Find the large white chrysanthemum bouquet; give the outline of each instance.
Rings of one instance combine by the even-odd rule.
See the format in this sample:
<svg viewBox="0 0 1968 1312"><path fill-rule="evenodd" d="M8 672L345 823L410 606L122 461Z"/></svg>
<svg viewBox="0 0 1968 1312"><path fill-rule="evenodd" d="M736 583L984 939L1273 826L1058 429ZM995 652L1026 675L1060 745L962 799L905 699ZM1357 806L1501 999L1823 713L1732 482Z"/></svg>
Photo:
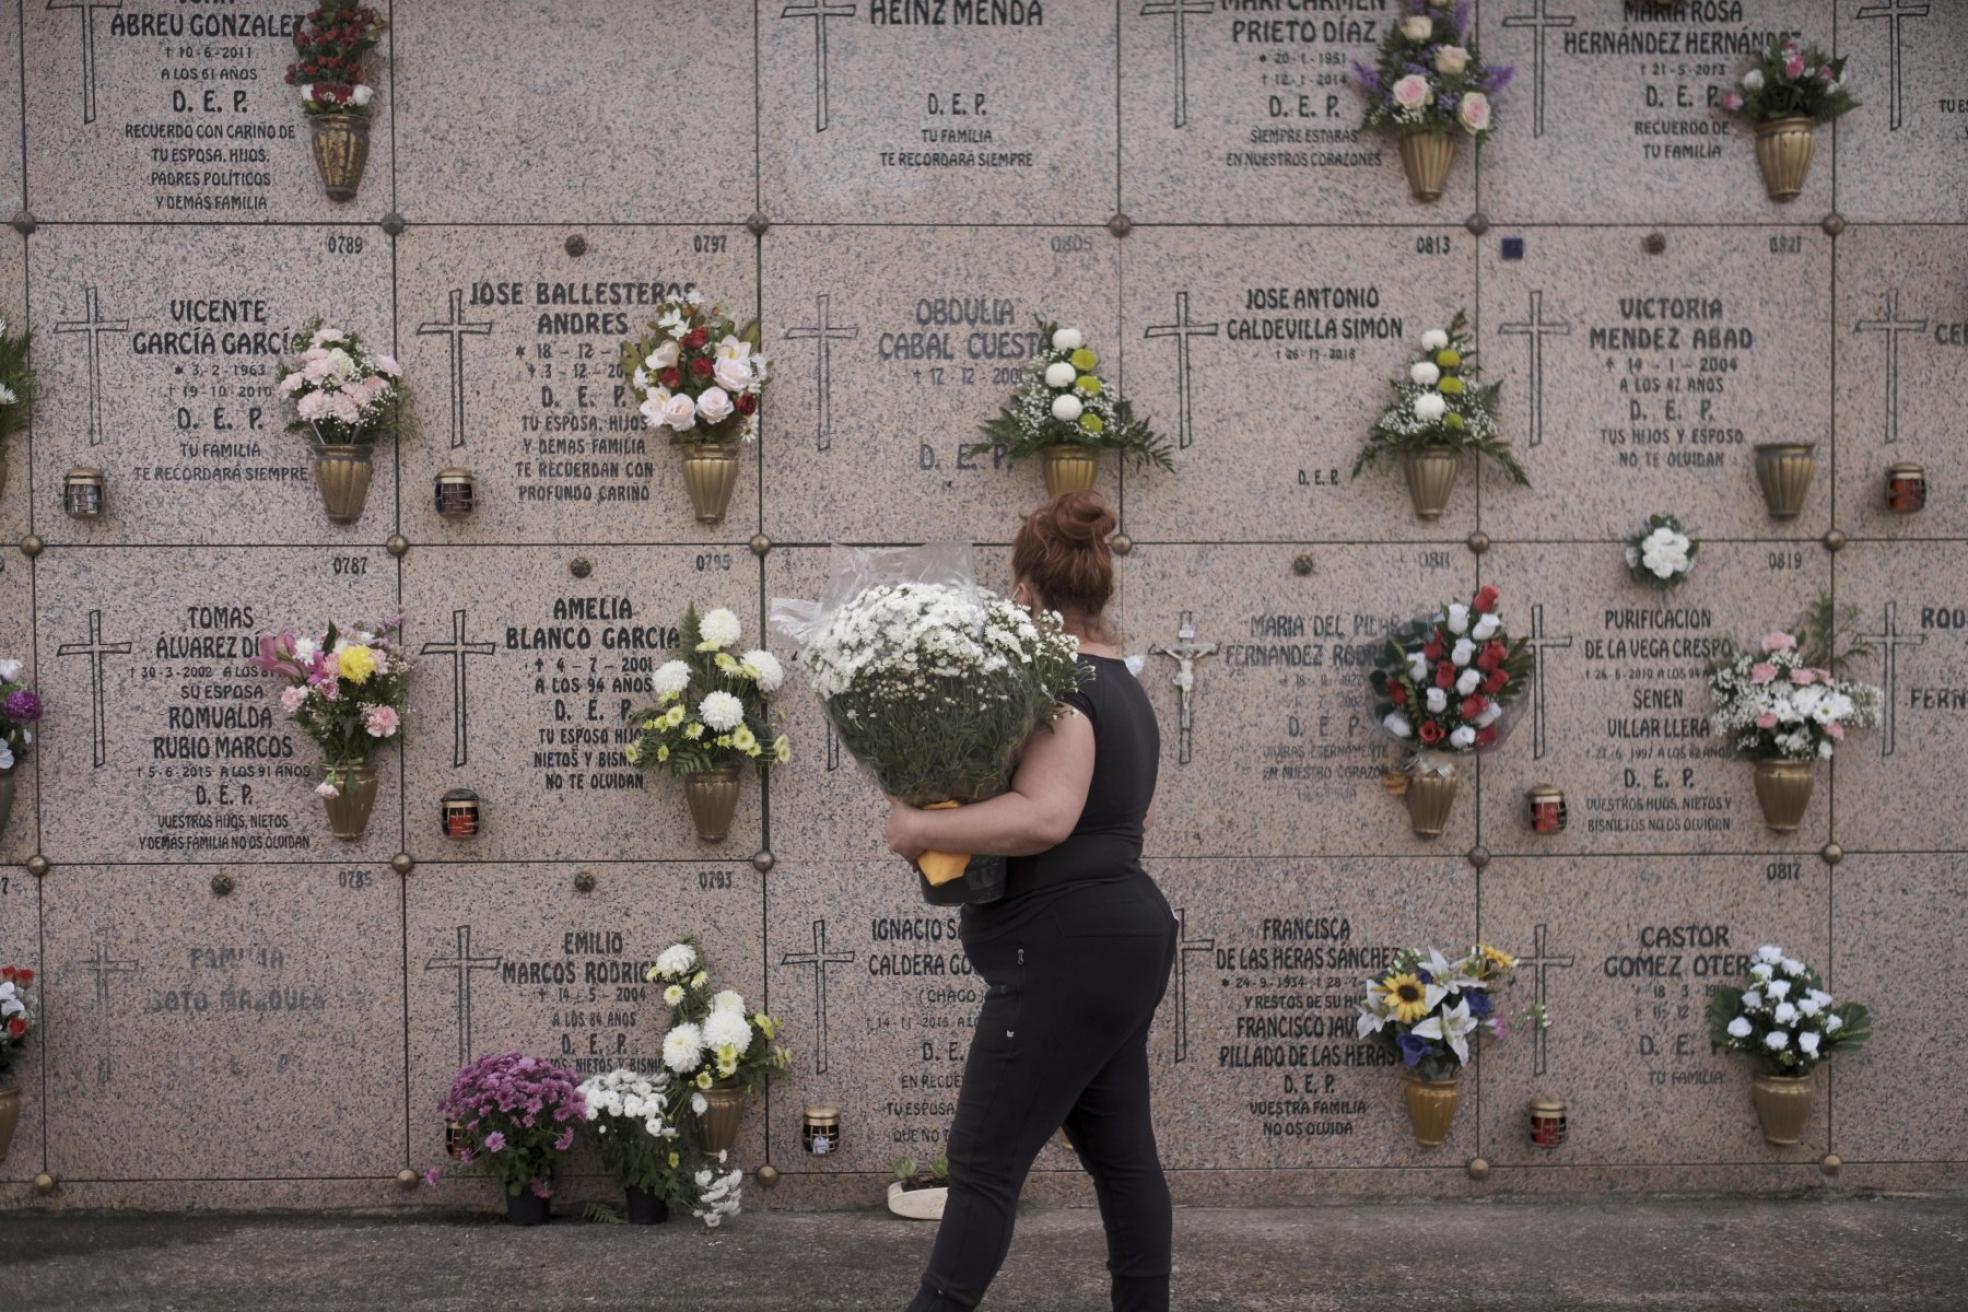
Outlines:
<svg viewBox="0 0 1968 1312"><path fill-rule="evenodd" d="M737 991L715 988L701 948L691 939L667 946L646 971L646 980L660 987L662 1000L671 1010L671 1023L662 1045L661 1058L680 1095L694 1113L702 1117L708 1106L703 1094L716 1087L741 1088L754 1094L762 1091L773 1074L790 1066L791 1053L774 1042L780 1027L779 1021L762 1010L749 1011L744 998Z"/></svg>
<svg viewBox="0 0 1968 1312"><path fill-rule="evenodd" d="M742 1171L725 1171L727 1152L705 1153L691 1132L694 1120L677 1116L678 1100L689 1090L662 1070L646 1072L620 1068L591 1077L578 1087L586 1106L587 1129L606 1167L624 1189L646 1194L673 1210L686 1211L713 1229L740 1210Z"/></svg>
<svg viewBox="0 0 1968 1312"><path fill-rule="evenodd" d="M1026 379L997 416L982 426L986 439L969 447L972 454L990 454L1001 449L1008 464L1040 455L1047 447L1074 446L1118 451L1139 464L1173 470L1169 444L1135 416L1130 404L1098 370L1100 360L1079 329L1040 321L1037 337L1044 344L1026 374Z"/></svg>
<svg viewBox="0 0 1968 1312"><path fill-rule="evenodd" d="M1395 459L1431 448L1473 452L1492 461L1516 484L1529 486L1528 475L1501 434L1497 408L1501 384L1482 385L1466 314L1459 310L1447 329L1430 329L1422 335L1420 352L1411 360L1402 376L1393 381L1395 397L1374 426L1353 465L1352 477L1386 459Z"/></svg>
<svg viewBox="0 0 1968 1312"><path fill-rule="evenodd" d="M1866 1007L1855 1003L1837 1003L1816 971L1772 944L1759 947L1749 968L1750 987L1711 986L1707 1010L1713 1050L1725 1049L1752 1057L1766 1074L1787 1077L1805 1076L1836 1050L1856 1051L1870 1036L1870 1016Z"/></svg>
<svg viewBox="0 0 1968 1312"><path fill-rule="evenodd" d="M1831 758L1849 729L1876 724L1882 695L1880 688L1843 677L1843 666L1871 654L1870 645L1855 641L1838 651L1839 618L1828 598L1817 603L1793 633L1779 630L1763 636L1755 651L1733 650L1709 666L1709 685L1715 708L1710 722L1739 755L1758 760L1808 761Z"/></svg>
<svg viewBox="0 0 1968 1312"><path fill-rule="evenodd" d="M732 610L717 607L699 616L694 604L686 609L673 657L654 672L652 682L656 703L629 713L636 735L625 749L626 759L640 770L667 768L674 776L751 764L762 771L791 759L789 741L770 721L770 700L785 678L782 666L772 654L760 648L733 654L743 637L742 624Z"/></svg>
<svg viewBox="0 0 1968 1312"><path fill-rule="evenodd" d="M1357 1033L1362 1039L1372 1037L1421 1079L1436 1080L1452 1078L1470 1061L1476 1037L1484 1032L1502 1038L1510 1028L1496 995L1513 981L1516 960L1507 953L1480 943L1459 960L1448 961L1437 950L1400 949L1389 968L1366 981L1365 998L1358 1006ZM1550 1020L1541 1004L1533 1004L1526 1019L1536 1028L1546 1028Z"/></svg>
<svg viewBox="0 0 1968 1312"><path fill-rule="evenodd" d="M667 433L672 444L725 443L756 438L758 410L769 372L768 359L759 351L760 333L756 320L740 326L695 290L659 304L645 331L621 347L620 368L649 427Z"/></svg>

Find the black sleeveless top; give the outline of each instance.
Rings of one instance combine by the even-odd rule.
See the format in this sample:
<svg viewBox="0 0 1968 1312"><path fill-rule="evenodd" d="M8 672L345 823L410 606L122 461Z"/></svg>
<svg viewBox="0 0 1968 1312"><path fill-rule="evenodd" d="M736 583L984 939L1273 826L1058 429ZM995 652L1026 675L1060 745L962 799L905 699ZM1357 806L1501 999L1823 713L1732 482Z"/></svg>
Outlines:
<svg viewBox="0 0 1968 1312"><path fill-rule="evenodd" d="M1139 871L1145 818L1156 788L1160 745L1157 721L1146 693L1121 659L1081 655L1078 662L1090 671L1078 690L1064 700L1087 718L1095 734L1096 756L1085 805L1073 830L1065 840L1043 853L1008 860L1006 897L1013 897L1074 880L1109 878Z"/></svg>

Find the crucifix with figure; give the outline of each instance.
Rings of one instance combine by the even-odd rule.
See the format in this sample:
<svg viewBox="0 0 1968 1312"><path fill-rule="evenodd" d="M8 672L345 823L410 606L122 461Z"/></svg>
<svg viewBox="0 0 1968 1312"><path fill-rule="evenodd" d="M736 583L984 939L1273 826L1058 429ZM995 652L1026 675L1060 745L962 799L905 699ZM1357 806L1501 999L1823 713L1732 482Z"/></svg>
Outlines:
<svg viewBox="0 0 1968 1312"><path fill-rule="evenodd" d="M497 652L497 644L490 642L473 642L466 639L467 610L453 609L452 634L448 641L428 641L419 649L422 655L447 655L451 657L453 676L454 768L466 766L468 759L468 709L467 662L470 655L491 655Z"/></svg>
<svg viewBox="0 0 1968 1312"><path fill-rule="evenodd" d="M1197 643L1191 611L1185 610L1180 613L1177 640L1174 644L1157 644L1150 647L1150 653L1168 657L1176 661L1179 668L1170 681L1178 692L1178 764L1188 764L1192 757L1194 677L1194 663L1218 651L1218 643Z"/></svg>
<svg viewBox="0 0 1968 1312"><path fill-rule="evenodd" d="M817 418L816 449L821 452L830 451L833 433L831 403L833 342L857 339L859 330L857 325L834 325L830 319L831 296L828 292L817 295L816 321L813 325L788 327L783 334L784 340L815 340L817 349L816 392L817 396Z"/></svg>
<svg viewBox="0 0 1968 1312"><path fill-rule="evenodd" d="M48 0L47 11L76 10L80 13L82 33L83 124L91 124L96 120L97 102L97 51L93 21L95 11L99 9L115 11L121 9L123 0Z"/></svg>
<svg viewBox="0 0 1968 1312"><path fill-rule="evenodd" d="M1530 633L1524 644L1533 652L1533 686L1531 690L1533 722L1533 760L1542 759L1546 753L1547 733L1545 654L1547 649L1572 647L1573 636L1553 637L1545 634L1544 603L1532 603Z"/></svg>
<svg viewBox="0 0 1968 1312"><path fill-rule="evenodd" d="M1896 626L1896 602L1888 601L1884 604L1883 624L1880 632L1859 634L1862 639L1879 644L1883 649L1881 660L1882 721L1881 725L1882 757L1894 756L1896 748L1896 736L1899 648L1916 647L1926 643L1927 634L1901 633Z"/></svg>
<svg viewBox="0 0 1968 1312"><path fill-rule="evenodd" d="M1203 15L1215 12L1215 0L1147 0L1139 11L1142 17L1173 17L1174 126L1179 129L1187 125L1187 37L1186 18L1191 15Z"/></svg>
<svg viewBox="0 0 1968 1312"><path fill-rule="evenodd" d="M1147 326L1143 337L1148 340L1165 337L1174 337L1177 353L1178 449L1187 449L1192 443L1193 437L1190 368L1191 363L1190 336L1217 336L1220 326L1217 322L1193 323L1189 320L1189 294L1186 289L1175 293L1176 309L1174 323Z"/></svg>
<svg viewBox="0 0 1968 1312"><path fill-rule="evenodd" d="M1504 335L1522 335L1528 337L1530 350L1528 447L1541 446L1544 435L1543 417L1544 351L1543 339L1547 336L1569 336L1571 327L1568 321L1558 320L1546 321L1542 319L1542 290L1531 290L1530 295L1530 310L1528 321L1501 324L1498 331Z"/></svg>
<svg viewBox="0 0 1968 1312"><path fill-rule="evenodd" d="M1541 137L1545 129L1545 76L1546 32L1552 28L1570 28L1577 23L1575 15L1547 13L1547 0L1532 0L1533 6L1530 13L1503 17L1500 24L1506 28L1530 28L1534 33L1532 64L1533 138Z"/></svg>
<svg viewBox="0 0 1968 1312"><path fill-rule="evenodd" d="M430 321L418 324L415 331L418 336L442 335L449 337L450 409L449 448L454 449L465 447L465 382L463 337L469 335L490 335L493 329L492 321L464 321L463 316L463 289L452 289L449 293L449 318L445 321Z"/></svg>
<svg viewBox="0 0 1968 1312"><path fill-rule="evenodd" d="M828 1028L827 1015L828 965L852 964L858 955L852 951L826 951L827 920L821 917L812 922L813 949L809 952L784 952L780 960L780 965L812 965L814 978L815 1012L814 1073L821 1076L827 1072L828 1058Z"/></svg>
<svg viewBox="0 0 1968 1312"><path fill-rule="evenodd" d="M136 975L140 967L136 960L116 959L111 944L112 930L107 927L99 927L95 933L94 955L84 960L83 966L94 978L94 998L95 1008L100 1017L100 1034L102 1045L96 1060L98 1085L107 1085L111 1082L113 1044L111 1037L114 1012L111 982L115 975Z"/></svg>
<svg viewBox="0 0 1968 1312"><path fill-rule="evenodd" d="M1212 953L1216 945L1214 937L1191 939L1187 932L1186 908L1178 908L1175 913L1178 924L1178 950L1173 964L1174 986L1176 997L1176 1023L1175 1064L1187 1062L1189 1048L1187 990L1189 979L1188 958L1193 952Z"/></svg>
<svg viewBox="0 0 1968 1312"><path fill-rule="evenodd" d="M1889 131L1898 131L1903 123L1903 25L1906 19L1926 17L1930 11L1929 0L1879 0L1862 5L1853 16L1860 20L1883 18L1888 19L1889 41L1888 76L1889 96Z"/></svg>
<svg viewBox="0 0 1968 1312"><path fill-rule="evenodd" d="M828 128L830 113L829 88L829 41L827 27L830 18L853 19L857 13L856 5L850 0L796 0L782 8L780 18L811 19L815 26L815 132L823 132Z"/></svg>
<svg viewBox="0 0 1968 1312"><path fill-rule="evenodd" d="M129 333L131 324L128 319L108 320L101 317L99 309L98 289L92 285L84 288L84 310L82 320L56 321L52 331L62 335L79 333L84 335L87 365L89 413L87 434L89 447L99 447L105 439L102 417L102 350L100 339L104 333Z"/></svg>
<svg viewBox="0 0 1968 1312"><path fill-rule="evenodd" d="M106 643L102 637L102 610L94 609L89 612L89 635L86 641L68 642L57 646L56 657L79 655L88 657L91 664L91 690L93 761L94 768L101 768L106 762L105 674L104 660L106 656L132 653L132 644L128 642Z"/></svg>
<svg viewBox="0 0 1968 1312"><path fill-rule="evenodd" d="M1882 333L1885 337L1885 359L1884 378L1886 395L1884 443L1895 444L1899 441L1900 337L1905 334L1923 334L1929 329L1928 319L1899 318L1899 293L1897 289L1890 289L1884 293L1884 315L1879 318L1857 320L1854 331L1862 333Z"/></svg>
<svg viewBox="0 0 1968 1312"><path fill-rule="evenodd" d="M458 1065L462 1067L473 1061L472 986L471 976L475 972L496 970L503 963L503 955L497 952L472 954L472 928L469 924L456 926L456 953L450 957L434 957L427 960L424 971L443 970L456 971L456 1008L458 1043Z"/></svg>
<svg viewBox="0 0 1968 1312"><path fill-rule="evenodd" d="M1534 928L1532 955L1517 958L1517 968L1530 970L1533 977L1533 1003L1541 1009L1548 1004L1548 970L1573 967L1576 960L1575 955L1554 955L1547 951L1547 923L1537 923ZM1543 1026L1533 1026L1534 1075L1541 1076L1547 1074L1547 1031Z"/></svg>

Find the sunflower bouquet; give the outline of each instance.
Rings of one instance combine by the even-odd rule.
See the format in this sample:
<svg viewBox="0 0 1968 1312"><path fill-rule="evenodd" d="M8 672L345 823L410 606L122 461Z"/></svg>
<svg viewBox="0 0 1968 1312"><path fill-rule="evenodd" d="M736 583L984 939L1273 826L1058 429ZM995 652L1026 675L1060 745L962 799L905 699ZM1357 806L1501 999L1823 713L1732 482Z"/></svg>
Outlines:
<svg viewBox="0 0 1968 1312"><path fill-rule="evenodd" d="M1475 1040L1482 1032L1503 1038L1510 1026L1495 994L1513 982L1516 958L1489 945L1479 944L1458 960L1449 961L1434 949L1403 948L1385 972L1367 981L1364 1000L1359 1007L1357 1031L1361 1038L1373 1038L1397 1057L1416 1078L1429 1081L1453 1080L1470 1060ZM1527 1019L1536 1028L1545 1028L1550 1021L1541 1002L1532 1004Z"/></svg>

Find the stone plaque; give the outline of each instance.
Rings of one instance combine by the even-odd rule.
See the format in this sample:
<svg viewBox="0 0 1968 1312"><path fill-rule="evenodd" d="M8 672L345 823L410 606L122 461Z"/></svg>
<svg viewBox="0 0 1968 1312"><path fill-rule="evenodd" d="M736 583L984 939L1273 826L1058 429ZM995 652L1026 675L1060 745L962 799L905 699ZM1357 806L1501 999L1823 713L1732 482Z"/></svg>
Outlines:
<svg viewBox="0 0 1968 1312"><path fill-rule="evenodd" d="M317 631L329 622L372 623L397 611L395 569L382 550L267 548L52 549L36 562L38 681L48 712L39 740L43 847L57 863L104 861L155 863L379 862L398 849L392 817L399 788L397 750L383 747L370 758L380 777L376 817L362 841L337 842L313 789L321 776L321 751L278 708L279 681L247 666L261 634ZM419 695L413 690L409 734L419 733Z"/></svg>
<svg viewBox="0 0 1968 1312"><path fill-rule="evenodd" d="M790 1077L775 1085L772 1101L773 1162L783 1171L890 1172L897 1158L914 1155L924 1165L944 1151L982 990L958 939L959 908L926 906L913 876L898 857L860 862L783 862L771 872L766 957L774 1013L784 1022L797 1055ZM801 1109L810 1104L835 1105L843 1110L839 1151L816 1157L803 1150L800 1134Z"/></svg>
<svg viewBox="0 0 1968 1312"><path fill-rule="evenodd" d="M1175 477L1149 472L1127 481L1130 534L1188 542L1208 532L1236 540L1282 541L1460 537L1474 526L1474 479L1466 474L1448 511L1434 525L1414 518L1397 462L1350 477L1355 458L1429 328L1445 328L1459 307L1474 313L1474 238L1448 229L1351 229L1314 235L1300 230L1149 229L1129 238L1124 254L1128 393L1177 449Z"/></svg>
<svg viewBox="0 0 1968 1312"><path fill-rule="evenodd" d="M1382 773L1402 763L1398 744L1378 725L1365 675L1389 629L1474 590L1472 558L1460 548L1389 544L1373 546L1138 546L1125 562L1118 620L1126 650L1146 657L1140 676L1158 715L1162 752L1153 823L1145 847L1153 858L1462 852L1475 840L1474 790L1459 799L1448 830L1437 840L1416 837L1402 803L1384 792ZM1296 554L1309 554L1312 572L1301 576L1294 569Z"/></svg>
<svg viewBox="0 0 1968 1312"><path fill-rule="evenodd" d="M39 902L39 882L18 865L0 866L0 963L37 971L32 1004L37 1026L45 1022L47 980L41 968ZM0 1181L28 1181L42 1169L43 1153L42 1099L44 1030L18 1058L12 1079L23 1093L13 1144L0 1164Z"/></svg>
<svg viewBox="0 0 1968 1312"><path fill-rule="evenodd" d="M1837 783L1833 836L1845 848L1899 851L1959 848L1968 844L1968 818L1959 804L1958 747L1968 710L1968 550L1960 543L1862 543L1850 545L1835 561L1839 603L1857 608L1858 630L1875 650L1872 659L1853 665L1850 675L1882 687L1881 725L1853 732L1834 760Z"/></svg>
<svg viewBox="0 0 1968 1312"><path fill-rule="evenodd" d="M1968 262L1968 232L1960 227L1854 227L1837 242L1838 319L1834 327L1838 364L1836 410L1838 429L1837 509L1839 525L1854 536L1937 538L1968 534L1968 506L1961 494L1964 469L1953 434L1958 425L1953 402L1968 384L1968 310L1960 291L1959 272ZM1923 466L1928 486L1924 510L1893 514L1888 499L1891 467L1909 462ZM1964 147L1968 149L1968 124L1964 124Z"/></svg>
<svg viewBox="0 0 1968 1312"><path fill-rule="evenodd" d="M1466 1159L1476 1148L1475 1117L1462 1111L1447 1145L1431 1152L1415 1145L1403 1104L1400 1060L1357 1032L1356 1019L1366 980L1389 967L1399 946L1436 947L1451 957L1469 949L1475 927L1475 875L1459 856L1421 862L1365 859L1171 860L1150 864L1182 926L1176 965L1158 1014L1150 1052L1158 1137L1165 1166L1173 1169L1421 1166Z"/></svg>
<svg viewBox="0 0 1968 1312"><path fill-rule="evenodd" d="M397 940L403 931L400 882L386 867L356 862L323 866L189 866L167 873L135 866L60 866L43 883L49 1014L47 1035L49 1170L62 1178L96 1179L387 1175L402 1165L403 995ZM233 880L228 896L213 895L215 875Z"/></svg>
<svg viewBox="0 0 1968 1312"><path fill-rule="evenodd" d="M743 648L761 645L757 565L745 548L612 547L600 549L417 547L403 561L405 645L417 663L413 726L405 747L407 844L420 860L650 859L749 858L760 844L760 791L757 778L742 778L740 808L722 851L701 847L689 823L682 781L663 772L639 773L623 756L631 728L624 713L651 705L650 676L668 658L687 604L730 607L744 623ZM459 786L480 794L484 830L473 839L452 843L441 835L440 798ZM576 578L570 566L577 555L589 561L591 574Z"/></svg>
<svg viewBox="0 0 1968 1312"><path fill-rule="evenodd" d="M1962 958L1958 928L1968 910L1968 891L1960 877L1959 856L1884 854L1852 855L1832 872L1836 911L1831 961L1815 963L1827 977L1827 988L1839 1001L1865 1004L1873 1015L1874 1037L1863 1050L1835 1057L1819 1080L1820 1095L1833 1090L1831 1149L1850 1160L1895 1161L1908 1159L1917 1144L1958 1142L1968 1130L1968 1108L1958 1099L1938 1095L1927 1079L1906 1077L1909 1071L1930 1071L1941 1058L1940 1042L1923 1013L1919 991L1907 989L1907 962L1931 962L1948 971ZM1888 936L1896 948L1881 953L1876 944Z"/></svg>
<svg viewBox="0 0 1968 1312"><path fill-rule="evenodd" d="M1689 859L1499 859L1482 873L1482 935L1520 959L1512 1010L1542 999L1553 1020L1542 1038L1522 1028L1512 1041L1493 1045L1482 1059L1482 1113L1484 1154L1500 1165L1632 1165L1662 1160L1662 1144L1672 1144L1676 1162L1726 1164L1813 1161L1827 1150L1822 1096L1802 1143L1787 1150L1764 1143L1748 1096L1752 1062L1736 1054L1710 1052L1705 1009L1710 985L1743 986L1756 947L1770 942L1823 970L1827 960L1826 922L1830 895L1825 866L1813 857L1735 855ZM1528 1102L1539 1094L1554 1094L1568 1103L1569 1140L1554 1153L1534 1149L1528 1143Z"/></svg>
<svg viewBox="0 0 1968 1312"><path fill-rule="evenodd" d="M476 0L468 5L421 2L393 7L393 92L401 98L398 131L404 163L398 182L402 213L420 222L616 222L629 221L738 222L755 209L757 121L749 106L755 51L751 6L719 3L651 7L612 0Z"/></svg>
<svg viewBox="0 0 1968 1312"><path fill-rule="evenodd" d="M489 865L419 868L407 885L410 1074L408 1114L412 1160L420 1166L444 1162L445 1123L437 1109L459 1068L480 1056L516 1050L556 1061L584 1078L616 1068L658 1069L670 1012L643 973L664 947L696 934L721 987L737 989L753 1008L763 1004L757 945L763 940L761 878L743 860L726 863L596 863L581 867L595 879L592 892L576 891L573 865ZM761 1102L748 1110L736 1157L749 1167L764 1159ZM780 1041L798 1052L810 1041L798 1020L792 1018Z"/></svg>
<svg viewBox="0 0 1968 1312"><path fill-rule="evenodd" d="M1732 755L1726 739L1713 733L1705 667L1732 641L1752 647L1765 632L1789 628L1830 585L1829 554L1813 544L1711 542L1701 545L1690 577L1675 589L1663 592L1630 580L1621 543L1565 546L1497 545L1482 558L1483 581L1501 587L1510 636L1531 641L1537 674L1502 744L1483 755L1483 841L1493 852L1656 854L1670 852L1812 851L1827 839L1829 771L1822 771L1807 821L1792 835L1768 831L1755 797L1752 763ZM1561 834L1535 832L1525 792L1540 782L1564 789L1569 824Z"/></svg>
<svg viewBox="0 0 1968 1312"><path fill-rule="evenodd" d="M31 206L38 219L202 224L374 221L390 208L392 101L387 40L369 55L365 69L379 91L373 104L366 179L356 200L340 205L327 201L313 161L310 130L297 90L284 81L305 11L285 0L243 0L223 6L192 6L161 0L28 0L22 5L26 42L27 155L32 178Z"/></svg>
<svg viewBox="0 0 1968 1312"><path fill-rule="evenodd" d="M544 542L748 539L756 525L756 446L743 449L740 477L723 525L700 526L692 514L678 455L663 432L649 429L617 364L621 343L643 332L663 299L698 289L741 324L756 316L756 243L740 228L604 228L584 236L585 253L570 255L561 230L539 228L418 227L401 238L406 261L398 300L403 366L413 381L419 437L404 446L406 532L420 541ZM434 476L448 466L468 469L476 481L475 509L462 520L440 519L434 503ZM764 411L792 403L798 384L788 369L765 395Z"/></svg>
<svg viewBox="0 0 1968 1312"><path fill-rule="evenodd" d="M1414 222L1427 212L1410 197L1395 136L1358 129L1365 103L1350 71L1355 60L1372 67L1389 24L1400 19L1399 6L1380 4L1253 4L1232 0L1125 0L1121 13L1121 191L1124 210L1137 221L1168 222ZM1438 208L1445 222L1458 222L1474 208L1473 149L1463 140Z"/></svg>
<svg viewBox="0 0 1968 1312"><path fill-rule="evenodd" d="M1492 537L1624 537L1651 513L1675 513L1708 536L1775 538L1816 536L1830 526L1830 241L1817 231L1673 229L1661 254L1647 255L1640 229L1581 228L1490 235L1482 251L1482 347L1489 379L1503 382L1501 410L1534 486L1518 489L1486 469L1483 526ZM1776 442L1817 442L1817 469L1802 515L1785 521L1771 518L1756 481L1755 447Z"/></svg>
<svg viewBox="0 0 1968 1312"><path fill-rule="evenodd" d="M1115 212L1112 164L1115 148L1115 9L1101 0L875 0L858 7L849 0L785 0L759 9L760 183L764 211L773 221L1014 222L1101 223Z"/></svg>
<svg viewBox="0 0 1968 1312"><path fill-rule="evenodd" d="M378 446L365 510L359 524L339 527L328 520L313 481L306 436L286 431L291 409L275 390L290 334L320 314L386 352L391 339L391 256L380 234L304 227L209 227L153 233L140 226L48 227L29 242L36 367L43 398L35 417L35 529L50 542L266 543L272 535L305 541L382 540L393 524L394 470L390 445ZM77 521L61 513L63 476L76 466L100 468L107 479L103 518ZM338 280L332 295L318 281L326 275Z"/></svg>
<svg viewBox="0 0 1968 1312"><path fill-rule="evenodd" d="M1036 459L1008 469L1001 455L965 453L983 425L1012 394L1039 349L1038 318L1079 325L1102 358L1103 375L1120 357L1114 310L1118 293L1117 243L1104 235L1058 228L783 228L767 234L760 257L773 291L764 299L765 351L779 363L765 405L764 531L778 541L1007 540L1020 514L1044 496ZM1112 456L1103 458L1098 489L1115 498L1118 474Z"/></svg>
<svg viewBox="0 0 1968 1312"><path fill-rule="evenodd" d="M1499 97L1498 128L1484 156L1479 205L1494 221L1523 222L1560 215L1570 222L1631 222L1642 218L1679 223L1814 223L1831 208L1832 177L1822 158L1795 201L1769 202L1758 173L1752 129L1716 108L1720 97L1773 37L1796 35L1829 51L1834 36L1830 0L1647 0L1578 4L1565 0L1503 0L1483 7L1479 22L1485 59L1517 69L1516 81ZM1822 132L1817 154L1830 156L1830 132Z"/></svg>
<svg viewBox="0 0 1968 1312"><path fill-rule="evenodd" d="M1926 159L1958 158L1968 142L1968 98L1960 94L1968 45L1968 9L1932 0L1837 0L1838 53L1849 60L1848 75L1860 74L1864 106L1839 120L1835 137L1838 209L1849 217L1863 221L1961 221L1968 218L1968 176L1959 168L1927 167Z"/></svg>

